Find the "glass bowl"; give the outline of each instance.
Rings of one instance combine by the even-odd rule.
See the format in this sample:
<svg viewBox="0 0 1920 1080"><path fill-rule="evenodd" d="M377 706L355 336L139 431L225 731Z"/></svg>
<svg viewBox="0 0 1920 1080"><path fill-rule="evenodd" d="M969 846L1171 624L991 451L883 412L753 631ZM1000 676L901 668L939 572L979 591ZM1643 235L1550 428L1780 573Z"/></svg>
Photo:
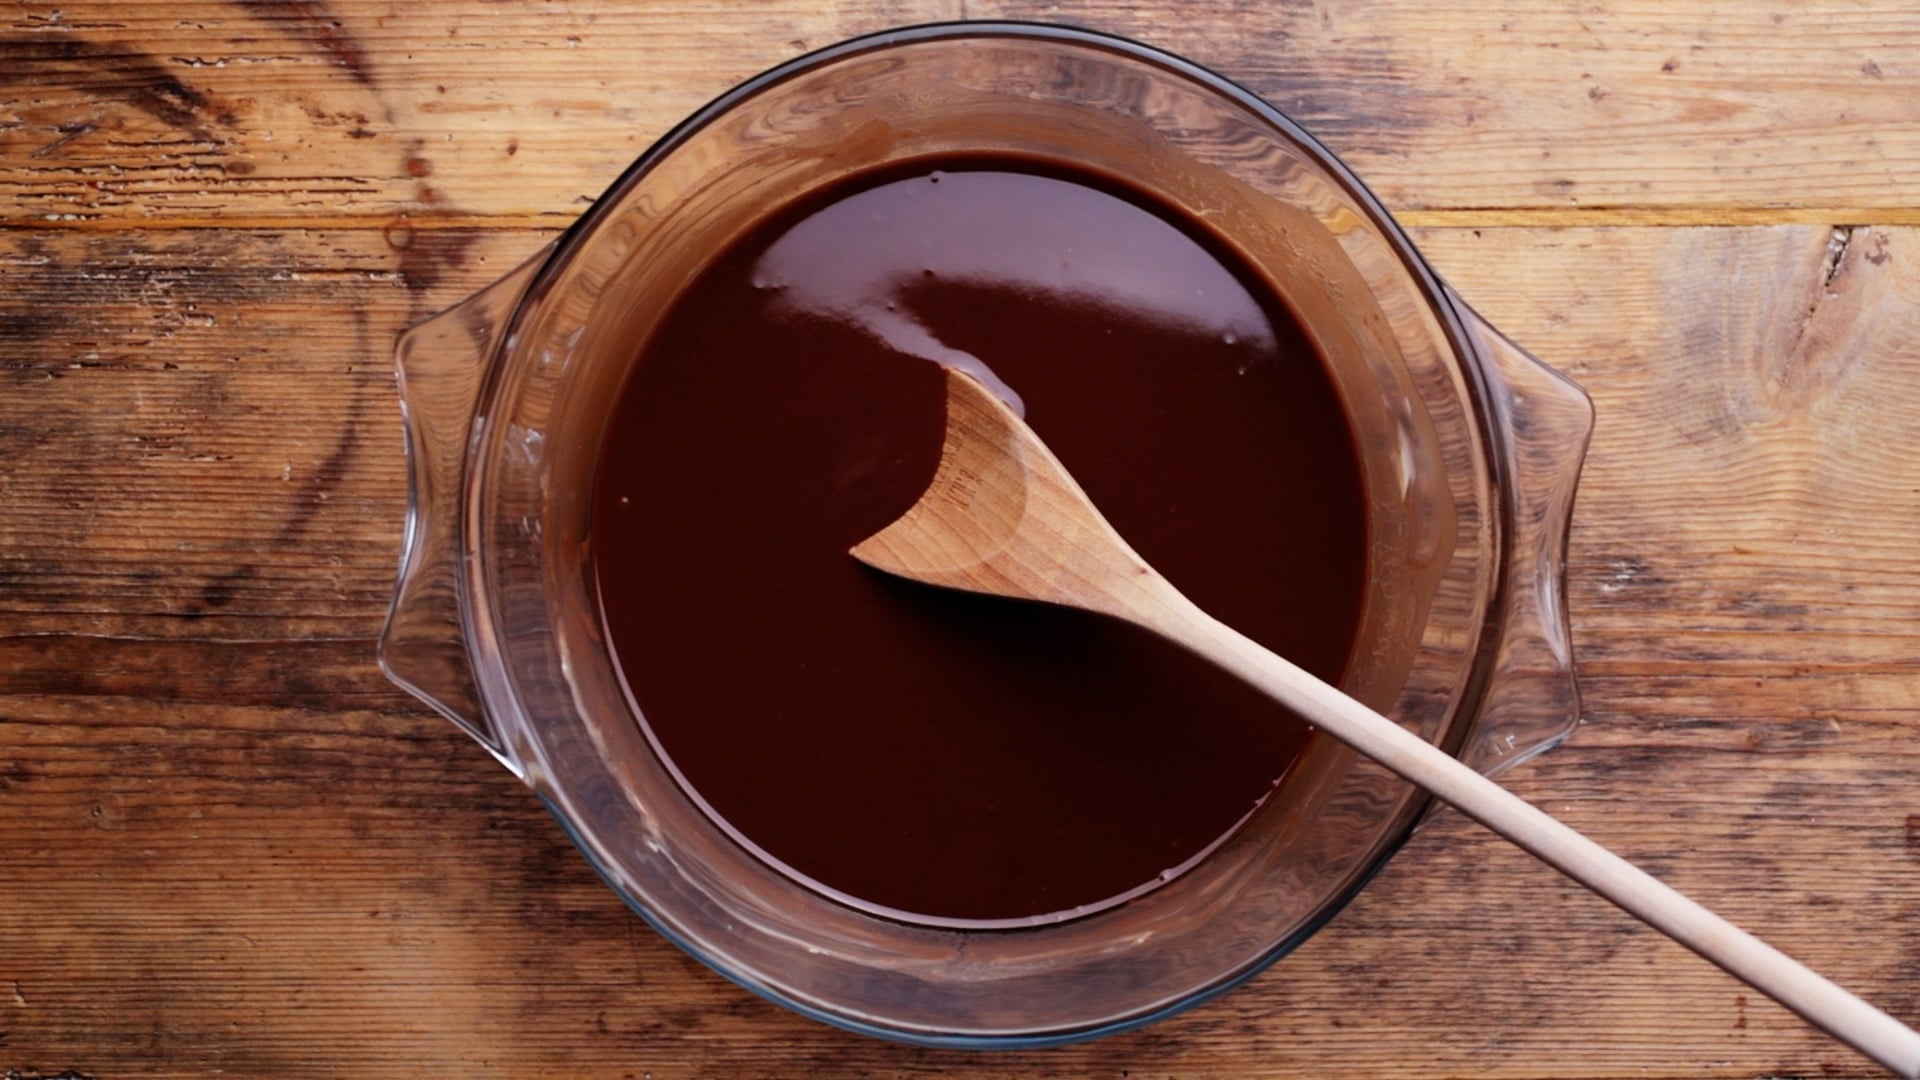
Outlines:
<svg viewBox="0 0 1920 1080"><path fill-rule="evenodd" d="M641 334L706 261L771 212L858 172L961 153L1061 160L1153 194L1226 242L1291 306L1327 358L1360 444L1373 538L1366 629L1342 688L1485 772L1507 766L1564 738L1578 712L1562 601L1565 528L1592 415L1586 396L1503 338L1442 285L1377 201L1323 146L1254 95L1177 57L1113 37L1046 25L961 23L909 28L846 42L785 64L723 95L650 148L566 234L492 287L402 335L398 352L412 491L399 586L380 650L388 675L460 724L536 792L611 886L661 933L729 978L800 1012L857 1031L924 1044L1011 1047L1072 1040L1139 1025L1221 992L1283 955L1332 917L1404 841L1429 805L1423 793L1329 739L1315 739L1291 781L1194 867L1160 887L1096 913L1021 928L921 925L841 903L757 858L703 812L646 740L600 630L589 542L594 461L633 352L611 346Z"/></svg>

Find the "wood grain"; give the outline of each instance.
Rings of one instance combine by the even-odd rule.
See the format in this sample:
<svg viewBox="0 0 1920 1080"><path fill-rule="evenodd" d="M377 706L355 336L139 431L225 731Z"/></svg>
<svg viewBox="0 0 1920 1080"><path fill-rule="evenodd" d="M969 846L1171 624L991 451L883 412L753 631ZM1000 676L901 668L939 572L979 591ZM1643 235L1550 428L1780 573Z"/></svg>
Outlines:
<svg viewBox="0 0 1920 1080"><path fill-rule="evenodd" d="M564 224L652 140L710 97L766 67L848 35L902 24L960 17L1058 20L1128 35L1187 55L1243 83L1309 125L1411 221L1465 225L1628 222L1765 223L1781 212L1818 212L1820 221L1920 224L1907 193L1920 161L1920 21L1906 5L1778 0L1748 4L1624 2L1467 7L1332 0L1308 4L1015 0L713 3L510 0L394 4L379 0L133 0L56 3L19 2L0 29L0 215L61 223L202 222L281 224L303 217L473 216L482 224L531 218Z"/></svg>
<svg viewBox="0 0 1920 1080"><path fill-rule="evenodd" d="M1279 966L1217 1002L1139 1032L1054 1051L984 1055L909 1049L842 1034L763 1003L679 954L620 906L523 789L473 744L382 681L371 658L399 544L404 476L388 349L395 330L489 282L564 226L652 137L735 79L846 34L936 17L1022 15L1117 30L1187 53L1262 92L1317 130L1403 215L1440 271L1493 322L1592 390L1601 418L1575 524L1568 576L1588 717L1571 743L1503 778L1520 792L1906 1020L1920 1019L1920 498L1920 197L1920 18L1903 4L1545 3L1439 9L1412 3L771 2L254 0L28 2L0 10L0 1076L844 1076L1867 1076L1871 1067L1452 814L1434 820L1342 916Z"/></svg>

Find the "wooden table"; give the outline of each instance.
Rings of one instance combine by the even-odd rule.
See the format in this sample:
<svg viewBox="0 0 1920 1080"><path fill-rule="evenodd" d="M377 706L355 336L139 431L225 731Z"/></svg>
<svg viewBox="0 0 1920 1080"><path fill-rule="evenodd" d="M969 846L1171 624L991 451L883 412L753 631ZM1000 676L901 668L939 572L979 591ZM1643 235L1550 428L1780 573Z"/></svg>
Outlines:
<svg viewBox="0 0 1920 1080"><path fill-rule="evenodd" d="M1571 542L1571 605L1588 712L1568 745L1509 774L1511 786L1908 1021L1920 1018L1920 231L1920 9L1891 2L1296 3L986 0L691 0L10 0L0 7L0 1076L578 1076L1873 1076L1870 1064L1452 814L1422 832L1349 910L1283 964L1218 1002L1137 1033L1045 1053L958 1053L886 1045L805 1021L730 985L655 936L602 885L533 798L477 746L382 680L372 656L396 561L406 486L389 349L395 330L488 283L561 229L657 134L734 81L810 48L878 27L954 17L1032 17L1118 31L1189 55L1262 93L1331 143L1401 217L1444 276L1498 325L1588 387L1601 415Z"/></svg>

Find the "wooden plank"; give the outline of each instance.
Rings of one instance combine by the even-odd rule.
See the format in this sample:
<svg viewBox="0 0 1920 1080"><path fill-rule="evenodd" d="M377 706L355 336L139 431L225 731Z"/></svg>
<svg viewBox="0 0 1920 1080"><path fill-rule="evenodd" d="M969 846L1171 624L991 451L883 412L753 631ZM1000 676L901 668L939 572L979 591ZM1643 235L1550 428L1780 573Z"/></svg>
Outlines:
<svg viewBox="0 0 1920 1080"><path fill-rule="evenodd" d="M266 232L203 230L90 233L57 231L13 234L0 261L9 284L0 306L0 505L0 613L15 634L81 633L160 637L364 636L379 623L397 563L406 484L391 359L396 331L505 272L548 239L538 230Z"/></svg>
<svg viewBox="0 0 1920 1080"><path fill-rule="evenodd" d="M0 220L119 226L142 222L270 225L453 216L481 225L528 218L563 224L596 196L641 149L704 101L766 67L848 35L915 22L957 17L1055 20L1121 33L1192 56L1263 95L1326 139L1395 209L1424 224L1764 223L1770 221L1920 223L1910 179L1920 172L1920 25L1909 4L1622 0L1494 12L1354 0L1288 5L1098 1L1063 9L1045 0L930 0L737 5L634 0L389 3L382 0L259 0L181 5L170 0L27 0L0 25Z"/></svg>
<svg viewBox="0 0 1920 1080"><path fill-rule="evenodd" d="M26 701L36 739L7 795L34 827L10 841L5 962L10 1062L78 1065L94 1075L156 1076L223 1068L248 1075L403 1075L421 1070L643 1069L663 1075L909 1074L975 1066L997 1075L1229 1074L1679 1076L1867 1072L1766 1004L1456 819L1443 819L1416 840L1352 910L1279 968L1220 1002L1137 1034L1045 1054L969 1055L909 1050L833 1032L768 1006L678 956L608 894L527 796L472 748L375 714L181 708L156 725L149 703L91 701L76 709ZM1678 838L1686 847L1656 865L1674 881L1718 896L1722 910L1899 1008L1903 960L1870 947L1872 926L1894 925L1913 900L1910 878L1887 852L1861 853L1850 822L1810 831L1795 813L1734 815L1727 800L1679 805L1662 793L1679 763L1701 763L1695 752L1644 757L1646 801L1627 816L1590 794L1552 799L1557 781L1619 768L1607 756L1576 748L1530 769L1529 787L1561 813L1655 849ZM34 751L86 744L108 731L132 742L118 761L64 769ZM1743 771L1707 757L1707 778L1738 788ZM1745 850L1776 852L1778 869L1756 878ZM91 874L74 879L72 851L84 848ZM1740 891L1713 889L1729 876L1751 883Z"/></svg>
<svg viewBox="0 0 1920 1080"><path fill-rule="evenodd" d="M894 22L865 5L768 4L756 6L749 28L732 5L586 2L558 11L546 2L397 5L371 0L178 4L159 0L22 7L0 40L0 91L0 217L62 221L266 219L469 215L569 220L666 128L735 82L812 47ZM940 17L939 4L900 9L907 22Z"/></svg>
<svg viewBox="0 0 1920 1080"><path fill-rule="evenodd" d="M560 1069L594 1075L917 1075L1628 1076L1872 1075L1866 1064L1452 814L1429 824L1349 910L1281 965L1219 1001L1140 1032L1056 1051L985 1055L909 1049L836 1032L759 1001L681 955L623 909L521 787L449 726L384 683L371 658L399 536L402 469L386 344L401 325L501 273L550 234L537 229L449 236L430 265L374 230L161 230L0 235L8 289L0 305L0 1020L0 1068L102 1076L523 1074ZM1570 576L1590 714L1571 744L1510 774L1511 785L1900 1015L1920 1017L1920 821L1914 625L1920 431L1914 418L1916 231L1790 228L1423 231L1417 238L1445 276L1513 336L1582 378L1602 416L1575 529ZM211 594L222 575L248 565L255 573Z"/></svg>
<svg viewBox="0 0 1920 1080"><path fill-rule="evenodd" d="M1905 229L1780 227L1748 230L1572 230L1535 234L1522 246L1503 234L1437 230L1420 236L1441 269L1499 325L1515 327L1536 350L1606 396L1576 522L1573 605L1582 613L1586 661L1598 670L1640 650L1634 639L1650 609L1698 642L1688 662L1741 664L1749 677L1791 673L1800 662L1891 674L1909 668L1920 618L1920 582L1913 556L1920 523L1919 417L1892 404L1920 395L1920 292L1915 233ZM1617 266L1592 280L1564 279L1566 266ZM1499 260L1479 257L1498 245Z"/></svg>

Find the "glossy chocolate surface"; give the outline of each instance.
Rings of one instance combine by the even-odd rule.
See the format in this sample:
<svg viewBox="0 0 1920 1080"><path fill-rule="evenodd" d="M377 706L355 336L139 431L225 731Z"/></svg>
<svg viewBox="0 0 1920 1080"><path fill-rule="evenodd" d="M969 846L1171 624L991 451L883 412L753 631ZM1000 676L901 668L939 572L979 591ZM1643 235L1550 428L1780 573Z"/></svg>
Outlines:
<svg viewBox="0 0 1920 1080"><path fill-rule="evenodd" d="M649 736L693 793L737 838L810 883L870 908L938 921L1037 919L1105 903L1153 885L1219 843L1282 779L1310 734L1297 719L1204 663L1139 631L1075 612L943 592L890 579L854 562L845 550L909 507L931 475L942 434L941 364L966 368L1007 393L1126 538L1182 590L1221 619L1324 677L1337 679L1351 653L1365 587L1367 523L1354 441L1329 373L1291 314L1218 243L1149 200L1048 163L972 158L851 182L771 219L716 257L642 343L601 453L594 492L593 560L608 637Z"/></svg>

